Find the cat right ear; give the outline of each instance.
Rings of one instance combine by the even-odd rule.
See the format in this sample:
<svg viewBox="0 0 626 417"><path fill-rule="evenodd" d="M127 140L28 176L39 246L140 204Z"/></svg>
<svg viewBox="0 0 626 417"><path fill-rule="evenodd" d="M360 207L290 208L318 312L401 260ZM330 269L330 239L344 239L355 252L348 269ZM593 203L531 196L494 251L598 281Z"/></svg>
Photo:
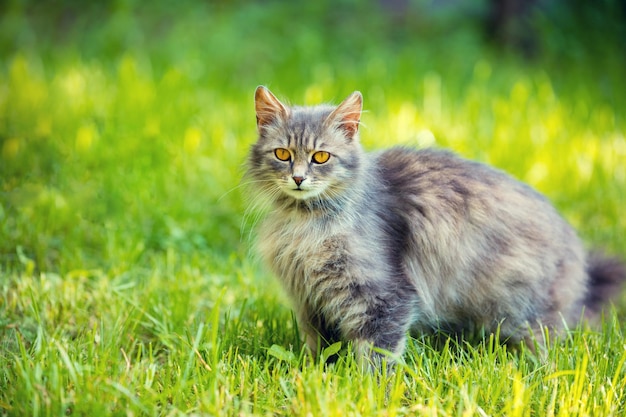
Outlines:
<svg viewBox="0 0 626 417"><path fill-rule="evenodd" d="M346 137L351 140L355 138L358 132L362 110L362 104L363 100L362 95L359 91L355 91L342 102L327 118L325 124L332 126L336 126L341 130L342 130Z"/></svg>
<svg viewBox="0 0 626 417"><path fill-rule="evenodd" d="M259 131L264 127L273 123L278 119L282 119L286 118L288 111L286 107L264 86L258 86L255 92L255 102L257 125Z"/></svg>

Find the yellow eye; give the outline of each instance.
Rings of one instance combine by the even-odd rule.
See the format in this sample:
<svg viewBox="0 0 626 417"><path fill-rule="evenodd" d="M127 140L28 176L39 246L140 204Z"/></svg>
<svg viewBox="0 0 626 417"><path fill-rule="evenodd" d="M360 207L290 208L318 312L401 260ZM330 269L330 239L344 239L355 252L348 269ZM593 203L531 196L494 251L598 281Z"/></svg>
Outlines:
<svg viewBox="0 0 626 417"><path fill-rule="evenodd" d="M273 151L276 157L276 158L282 161L288 161L291 159L291 155L289 151L286 149L282 148L278 148Z"/></svg>
<svg viewBox="0 0 626 417"><path fill-rule="evenodd" d="M328 161L330 157L330 153L325 151L317 151L319 152L315 152L312 156L312 161L318 164L322 164Z"/></svg>

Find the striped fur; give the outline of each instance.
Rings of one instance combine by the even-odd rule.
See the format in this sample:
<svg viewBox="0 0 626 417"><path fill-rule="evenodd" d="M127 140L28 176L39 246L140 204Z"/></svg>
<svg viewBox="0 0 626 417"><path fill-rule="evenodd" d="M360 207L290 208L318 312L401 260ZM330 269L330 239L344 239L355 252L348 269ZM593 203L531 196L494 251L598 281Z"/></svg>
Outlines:
<svg viewBox="0 0 626 417"><path fill-rule="evenodd" d="M357 135L363 97L356 91L337 107L323 105L312 107L285 106L264 87L258 87L255 98L259 137L250 154L247 177L255 186L257 197L270 203L272 208L259 229L258 250L290 294L307 347L315 354L320 346L340 340L353 342L355 350L364 354L373 346L401 355L407 333L446 330L464 332L478 329L494 333L500 325L501 338L516 343L528 339L532 333L541 334L542 325L559 334L566 324L576 325L586 305L597 312L609 293L624 279L624 268L616 261L589 264L581 241L545 198L527 186L501 172L481 164L465 160L445 151L395 148L370 155L363 152ZM316 165L311 156L316 151L328 151L332 157L325 163ZM289 149L291 160L281 161L273 154L276 148ZM601 300L591 292L602 287Z"/></svg>

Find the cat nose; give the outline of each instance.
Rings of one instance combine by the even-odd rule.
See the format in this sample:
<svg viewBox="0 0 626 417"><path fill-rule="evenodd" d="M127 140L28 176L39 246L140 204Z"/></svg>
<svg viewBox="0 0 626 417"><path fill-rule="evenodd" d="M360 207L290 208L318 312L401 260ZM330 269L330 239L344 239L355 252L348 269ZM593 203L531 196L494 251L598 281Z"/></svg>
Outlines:
<svg viewBox="0 0 626 417"><path fill-rule="evenodd" d="M305 179L304 177L300 176L294 176L292 177L297 186L300 186L301 184Z"/></svg>

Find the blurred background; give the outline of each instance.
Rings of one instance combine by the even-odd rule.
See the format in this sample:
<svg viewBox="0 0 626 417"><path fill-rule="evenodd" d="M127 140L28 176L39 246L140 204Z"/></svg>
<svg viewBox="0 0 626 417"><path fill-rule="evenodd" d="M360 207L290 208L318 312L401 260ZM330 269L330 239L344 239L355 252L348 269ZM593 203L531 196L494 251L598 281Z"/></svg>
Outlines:
<svg viewBox="0 0 626 417"><path fill-rule="evenodd" d="M2 268L65 272L86 267L115 272L171 252L227 259L247 256L248 238L256 218L242 184L247 150L256 138L253 95L256 85L265 84L283 101L294 103L338 102L356 89L366 97L361 138L367 150L398 144L448 147L461 154L499 167L543 191L591 243L625 254L626 119L626 2L618 0L442 0L194 1L4 1L0 3L0 262Z"/></svg>

